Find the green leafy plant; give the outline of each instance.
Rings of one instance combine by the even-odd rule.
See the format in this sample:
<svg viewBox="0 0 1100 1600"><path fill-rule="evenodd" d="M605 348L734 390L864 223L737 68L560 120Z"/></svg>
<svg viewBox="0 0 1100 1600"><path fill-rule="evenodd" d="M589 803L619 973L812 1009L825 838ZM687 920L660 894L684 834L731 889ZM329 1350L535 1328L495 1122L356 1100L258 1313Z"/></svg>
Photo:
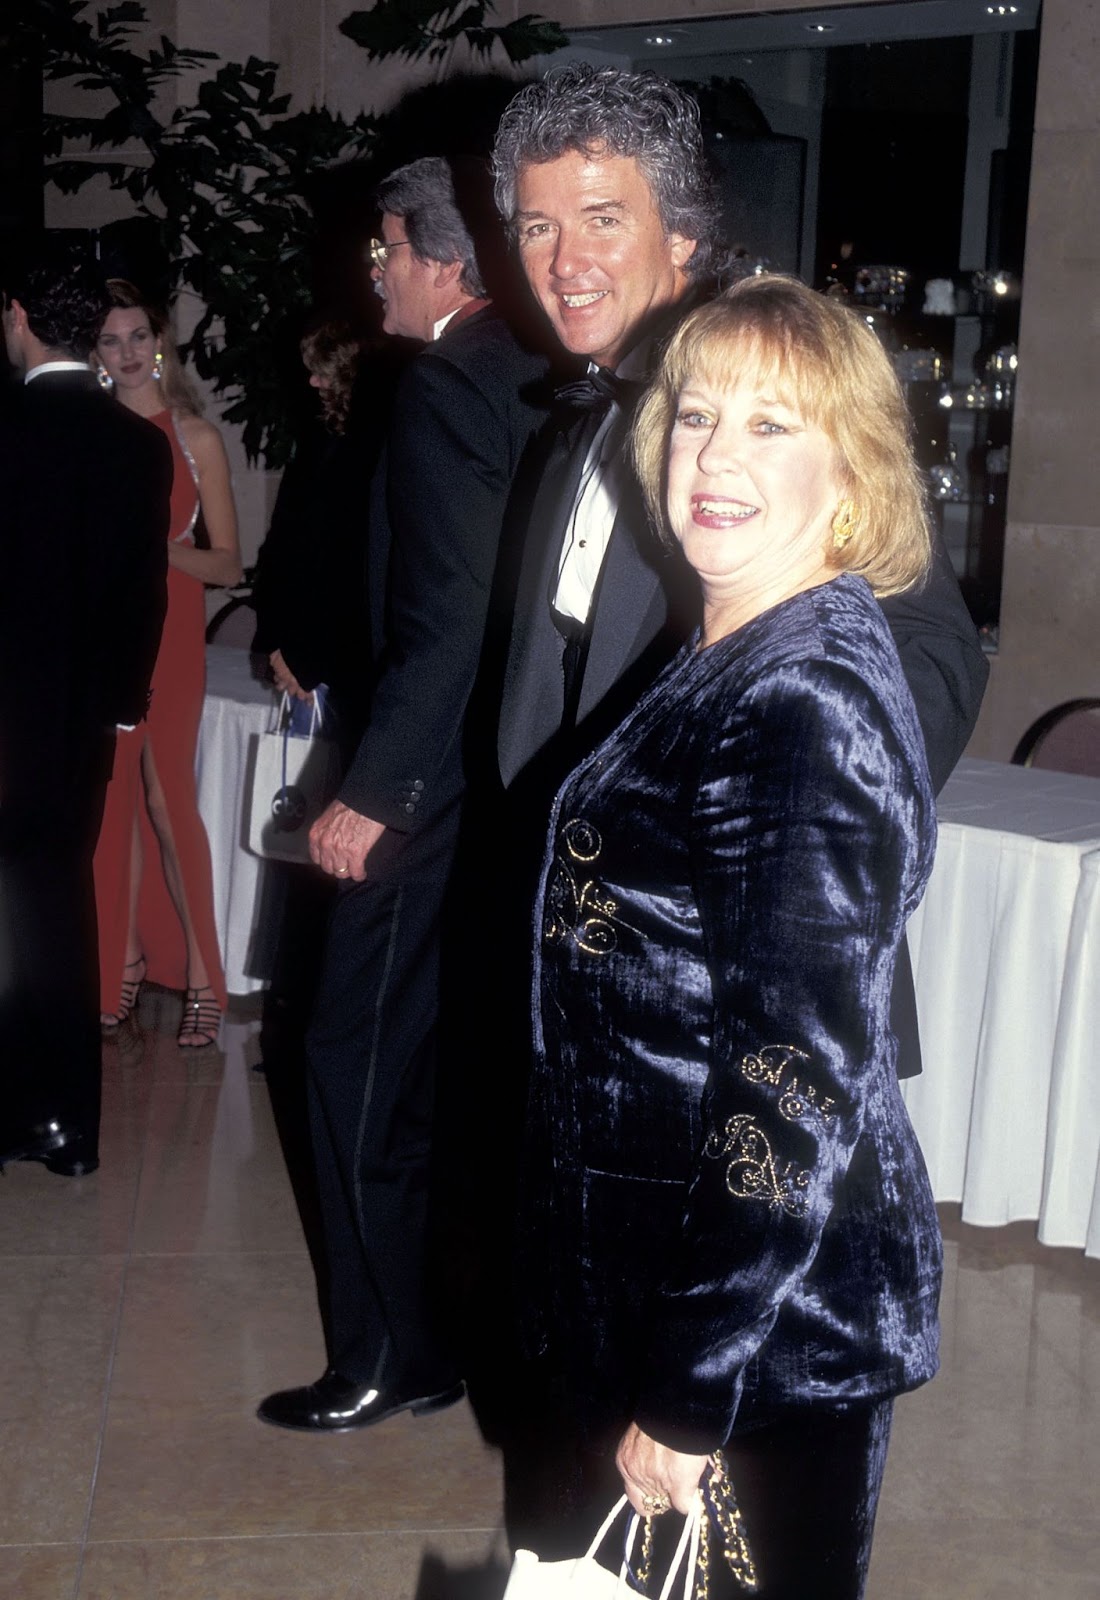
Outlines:
<svg viewBox="0 0 1100 1600"><path fill-rule="evenodd" d="M378 60L387 57L443 59L463 40L474 52L487 58L498 46L512 63L520 63L540 54L552 52L569 42L559 26L529 14L501 26L491 26L486 19L493 8L489 0L454 0L441 6L438 0L384 0L370 10L353 12L339 25L340 31Z"/></svg>
<svg viewBox="0 0 1100 1600"><path fill-rule="evenodd" d="M293 441L293 423L275 355L276 336L310 301L310 253L316 222L308 199L311 183L326 169L369 156L380 138L381 121L367 113L350 120L322 108L295 110L278 87L279 64L258 58L218 64L215 53L150 39L145 6L134 0L92 10L88 0L17 0L9 35L32 59L39 58L46 82L68 82L96 97L86 113L45 116L43 136L48 179L70 194L98 175L130 198L136 214L154 220L170 270L170 289L191 288L202 302L202 314L183 351L222 399L225 419L240 425L247 456L274 468L286 463ZM433 56L467 35L478 53L499 44L514 62L565 41L559 30L530 18L496 29L486 23L487 3L442 6L435 0L379 0L373 11L349 17L343 31L374 55ZM201 69L209 74L197 81L193 103L166 108L160 96L167 83ZM85 141L89 156L65 155L72 141ZM128 151L96 159L96 151Z"/></svg>

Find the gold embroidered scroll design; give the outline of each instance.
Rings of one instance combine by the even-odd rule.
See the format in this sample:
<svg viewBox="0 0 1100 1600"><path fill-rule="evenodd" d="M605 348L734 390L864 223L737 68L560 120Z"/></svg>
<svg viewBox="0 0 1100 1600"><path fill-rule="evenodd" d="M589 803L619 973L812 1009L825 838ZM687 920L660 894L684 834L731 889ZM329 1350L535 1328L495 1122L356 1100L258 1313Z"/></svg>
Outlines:
<svg viewBox="0 0 1100 1600"><path fill-rule="evenodd" d="M794 1062L809 1062L810 1056L794 1045L768 1045L747 1054L740 1063L740 1074L750 1082L767 1085L782 1090L778 1106L781 1115L790 1122L806 1122L816 1115L826 1124L833 1119L835 1100L831 1097L818 1095L817 1089L789 1071Z"/></svg>
<svg viewBox="0 0 1100 1600"><path fill-rule="evenodd" d="M581 818L567 821L560 830L559 839L564 848L559 850L547 883L543 934L548 943L571 938L581 950L591 955L606 956L618 949L620 931L636 932L618 914L618 903L602 884L581 871L597 860L603 848L600 832Z"/></svg>
<svg viewBox="0 0 1100 1600"><path fill-rule="evenodd" d="M810 1173L791 1162L779 1166L767 1137L752 1117L745 1114L738 1114L728 1119L723 1130L711 1130L704 1147L704 1154L717 1161L731 1156L726 1172L726 1187L735 1198L766 1203L770 1209L780 1209L794 1217L805 1216Z"/></svg>

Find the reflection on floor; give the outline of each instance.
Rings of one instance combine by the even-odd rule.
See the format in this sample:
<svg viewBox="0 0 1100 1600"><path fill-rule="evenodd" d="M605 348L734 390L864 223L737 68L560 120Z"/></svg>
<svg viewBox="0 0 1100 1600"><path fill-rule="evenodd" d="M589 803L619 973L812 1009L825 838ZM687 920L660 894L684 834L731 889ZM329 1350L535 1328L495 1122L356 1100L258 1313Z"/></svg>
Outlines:
<svg viewBox="0 0 1100 1600"><path fill-rule="evenodd" d="M263 1077L255 1072L256 1022L242 1010L224 1026L224 1051L185 1057L173 1044L178 1001L155 992L142 998L141 1024L105 1046L105 1122L100 1173L66 1180L33 1165L11 1167L0 1183L0 1383L0 1598L29 1600L492 1600L502 1592L499 1467L464 1406L414 1422L408 1415L344 1438L314 1439L270 1429L254 1419L255 1402L271 1389L316 1377L324 1363L309 1263L279 1152ZM949 1212L942 1376L899 1405L870 1586L870 1600L1080 1600L1096 1596L1100 1561L1100 1263L1035 1245L1030 1224L989 1232L964 1227Z"/></svg>

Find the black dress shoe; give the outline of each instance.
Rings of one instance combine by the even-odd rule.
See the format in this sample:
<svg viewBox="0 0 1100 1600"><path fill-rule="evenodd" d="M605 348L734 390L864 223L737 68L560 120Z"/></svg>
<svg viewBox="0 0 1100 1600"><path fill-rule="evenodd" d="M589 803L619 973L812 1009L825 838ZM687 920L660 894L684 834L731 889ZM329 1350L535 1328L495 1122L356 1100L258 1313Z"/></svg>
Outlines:
<svg viewBox="0 0 1100 1600"><path fill-rule="evenodd" d="M51 1171L64 1176L77 1176L89 1174L98 1168L99 1160L87 1139L73 1128L55 1119L51 1119L33 1125L12 1141L0 1154L0 1171L9 1162L20 1160L39 1161Z"/></svg>
<svg viewBox="0 0 1100 1600"><path fill-rule="evenodd" d="M267 1397L258 1407L257 1416L267 1423L293 1430L323 1433L340 1433L372 1425L405 1410L419 1416L443 1409L458 1402L464 1395L465 1385L460 1381L435 1391L429 1386L413 1386L413 1393L400 1394L396 1389L385 1390L347 1380L330 1367L315 1384L278 1392Z"/></svg>

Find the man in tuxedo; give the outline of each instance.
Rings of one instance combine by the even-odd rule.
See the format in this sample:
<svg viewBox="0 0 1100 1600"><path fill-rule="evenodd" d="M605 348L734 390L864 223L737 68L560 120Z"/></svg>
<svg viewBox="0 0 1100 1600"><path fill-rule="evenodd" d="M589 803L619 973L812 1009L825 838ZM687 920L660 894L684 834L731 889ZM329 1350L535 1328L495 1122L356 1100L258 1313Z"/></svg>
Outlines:
<svg viewBox="0 0 1100 1600"><path fill-rule="evenodd" d="M328 1272L322 1291L330 1365L318 1382L268 1396L257 1413L268 1423L317 1433L364 1427L404 1409L422 1414L453 1403L464 1392L455 1355L431 1316L428 1236L440 927L464 786L463 724L482 645L491 579L520 456L543 417L536 396L547 362L521 344L486 299L474 247L446 161L427 157L395 171L380 188L382 239L372 242L373 278L385 305L384 331L425 342L399 384L390 434L372 484L367 556L369 625L362 652L371 695L366 731L339 793L310 833L312 859L342 884L329 926L317 1001L307 1038L312 1130Z"/></svg>
<svg viewBox="0 0 1100 1600"><path fill-rule="evenodd" d="M531 289L564 349L585 363L585 376L564 390L516 580L510 630L499 667L496 761L504 791L497 810L487 796L482 827L509 838L514 852L508 935L488 958L500 992L512 999L510 1067L483 1096L484 1120L502 1106L494 1146L503 1153L521 1142L514 1120L524 1097L523 1051L530 1028L528 961L531 907L552 798L563 776L623 718L696 621L697 589L683 563L656 543L629 460L630 415L660 343L688 309L713 292L723 269L717 209L706 170L697 107L689 95L658 75L573 64L522 90L503 114L494 149L497 205L510 228ZM920 715L935 783L942 785L961 753L976 718L988 669L942 545L925 589L883 602ZM502 1429L509 1536L549 1557L575 1553L577 1536L567 1511L585 1516L584 1466L553 1378L520 1361L509 1376ZM919 1070L915 1004L908 965L895 999L895 1027L909 1043L905 1072Z"/></svg>
<svg viewBox="0 0 1100 1600"><path fill-rule="evenodd" d="M661 337L707 292L719 270L717 214L705 168L697 107L689 95L657 75L577 64L521 90L502 117L494 153L498 207L511 228L529 284L563 347L588 362L588 382L572 387L573 411L565 416L539 489L518 582L500 706L497 752L501 777L511 793L513 828L525 812L540 842L550 797L564 773L620 720L693 621L694 588L651 534L627 452L631 405ZM924 587L882 602L918 709L934 784L941 788L965 747L978 713L988 669L942 542L937 540L933 570ZM920 1070L911 973L906 960L895 1002L895 1024L902 1041L902 1076Z"/></svg>
<svg viewBox="0 0 1100 1600"><path fill-rule="evenodd" d="M0 1055L5 1065L0 1097L0 1162L35 1159L57 1174L80 1175L98 1166L100 1059L97 940L92 865L118 726L134 726L144 715L165 609L171 454L164 436L102 393L86 362L98 327L110 306L100 277L75 251L52 248L4 273L3 324L8 359L22 381L5 396L0 423L0 676L0 961Z"/></svg>

